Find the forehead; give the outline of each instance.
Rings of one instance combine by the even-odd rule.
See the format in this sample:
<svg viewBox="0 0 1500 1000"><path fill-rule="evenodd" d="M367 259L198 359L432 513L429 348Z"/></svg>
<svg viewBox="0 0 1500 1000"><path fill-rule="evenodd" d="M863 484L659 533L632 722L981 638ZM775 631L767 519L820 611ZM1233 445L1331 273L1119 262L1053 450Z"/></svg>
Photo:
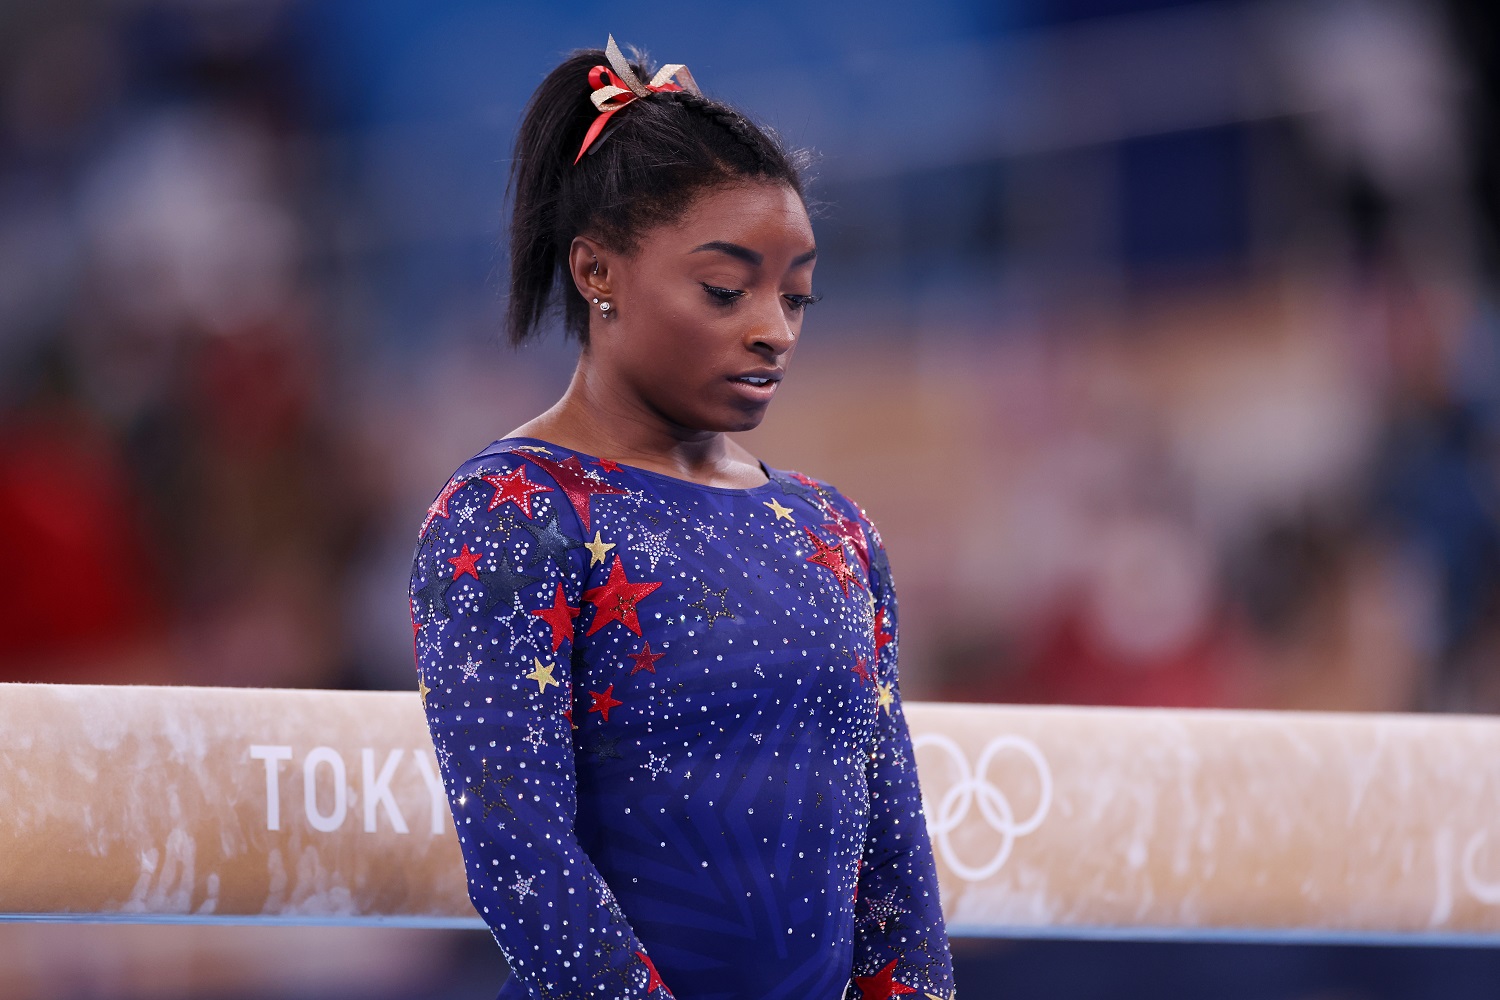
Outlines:
<svg viewBox="0 0 1500 1000"><path fill-rule="evenodd" d="M658 248L686 253L706 242L727 241L758 250L769 255L783 252L794 256L815 247L812 226L802 199L787 185L772 183L749 183L709 189L697 196L679 219L647 234L645 242L656 244Z"/></svg>

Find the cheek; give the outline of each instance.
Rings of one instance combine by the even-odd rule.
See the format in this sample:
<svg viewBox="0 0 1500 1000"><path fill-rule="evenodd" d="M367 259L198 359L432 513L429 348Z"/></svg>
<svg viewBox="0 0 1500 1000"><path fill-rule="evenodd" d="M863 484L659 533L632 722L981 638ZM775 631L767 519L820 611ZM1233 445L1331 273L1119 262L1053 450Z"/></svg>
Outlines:
<svg viewBox="0 0 1500 1000"><path fill-rule="evenodd" d="M723 320L715 315L715 311L688 294L660 298L643 306L639 322L631 324L637 335L633 359L636 370L649 375L651 381L670 388L676 382L694 380L697 374L715 365Z"/></svg>

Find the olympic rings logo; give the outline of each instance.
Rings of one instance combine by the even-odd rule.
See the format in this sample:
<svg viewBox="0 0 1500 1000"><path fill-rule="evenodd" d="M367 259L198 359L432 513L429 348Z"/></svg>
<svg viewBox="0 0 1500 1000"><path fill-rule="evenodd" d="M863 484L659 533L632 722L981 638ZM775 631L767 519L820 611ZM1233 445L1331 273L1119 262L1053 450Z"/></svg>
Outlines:
<svg viewBox="0 0 1500 1000"><path fill-rule="evenodd" d="M1466 888L1481 902L1487 905L1500 904L1500 882L1485 882L1477 872L1476 857L1488 839L1487 832L1481 831L1474 834L1467 842L1463 853L1461 872Z"/></svg>
<svg viewBox="0 0 1500 1000"><path fill-rule="evenodd" d="M925 733L913 738L913 750L932 745L941 749L954 761L960 778L943 796L935 811L931 810L924 794L923 808L930 838L950 869L967 881L979 881L990 877L1005 864L1018 838L1034 832L1042 823L1050 809L1053 787L1051 771L1044 756L1034 743L1020 736L1006 735L991 740L980 754L976 768L971 773L967 757L955 741L941 734ZM987 771L994 758L1008 749L1027 757L1038 773L1041 794L1030 816L1018 822L1007 796L989 781ZM1001 840L994 856L983 866L973 867L956 857L949 834L967 818L971 808L977 801L980 814L991 829L1000 834Z"/></svg>

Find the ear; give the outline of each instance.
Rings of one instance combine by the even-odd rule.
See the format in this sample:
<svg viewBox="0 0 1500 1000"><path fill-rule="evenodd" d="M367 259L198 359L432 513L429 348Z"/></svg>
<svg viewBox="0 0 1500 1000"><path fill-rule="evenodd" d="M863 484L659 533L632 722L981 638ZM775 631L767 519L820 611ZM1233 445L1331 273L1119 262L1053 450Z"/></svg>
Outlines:
<svg viewBox="0 0 1500 1000"><path fill-rule="evenodd" d="M610 255L599 242L587 236L577 236L572 241L569 254L569 267L571 276L576 288L586 301L609 298L612 289L609 276Z"/></svg>

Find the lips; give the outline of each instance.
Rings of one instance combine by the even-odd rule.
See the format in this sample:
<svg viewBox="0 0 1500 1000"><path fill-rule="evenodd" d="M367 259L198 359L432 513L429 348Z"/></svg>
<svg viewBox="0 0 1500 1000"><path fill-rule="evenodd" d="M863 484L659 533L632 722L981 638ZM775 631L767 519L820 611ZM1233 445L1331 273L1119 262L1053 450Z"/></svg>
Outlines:
<svg viewBox="0 0 1500 1000"><path fill-rule="evenodd" d="M782 371L775 369L758 369L730 377L730 381L757 387L765 387L778 383L782 378Z"/></svg>
<svg viewBox="0 0 1500 1000"><path fill-rule="evenodd" d="M725 378L734 388L733 393L745 403L757 408L762 407L769 403L777 391L783 373L777 369L756 369Z"/></svg>

